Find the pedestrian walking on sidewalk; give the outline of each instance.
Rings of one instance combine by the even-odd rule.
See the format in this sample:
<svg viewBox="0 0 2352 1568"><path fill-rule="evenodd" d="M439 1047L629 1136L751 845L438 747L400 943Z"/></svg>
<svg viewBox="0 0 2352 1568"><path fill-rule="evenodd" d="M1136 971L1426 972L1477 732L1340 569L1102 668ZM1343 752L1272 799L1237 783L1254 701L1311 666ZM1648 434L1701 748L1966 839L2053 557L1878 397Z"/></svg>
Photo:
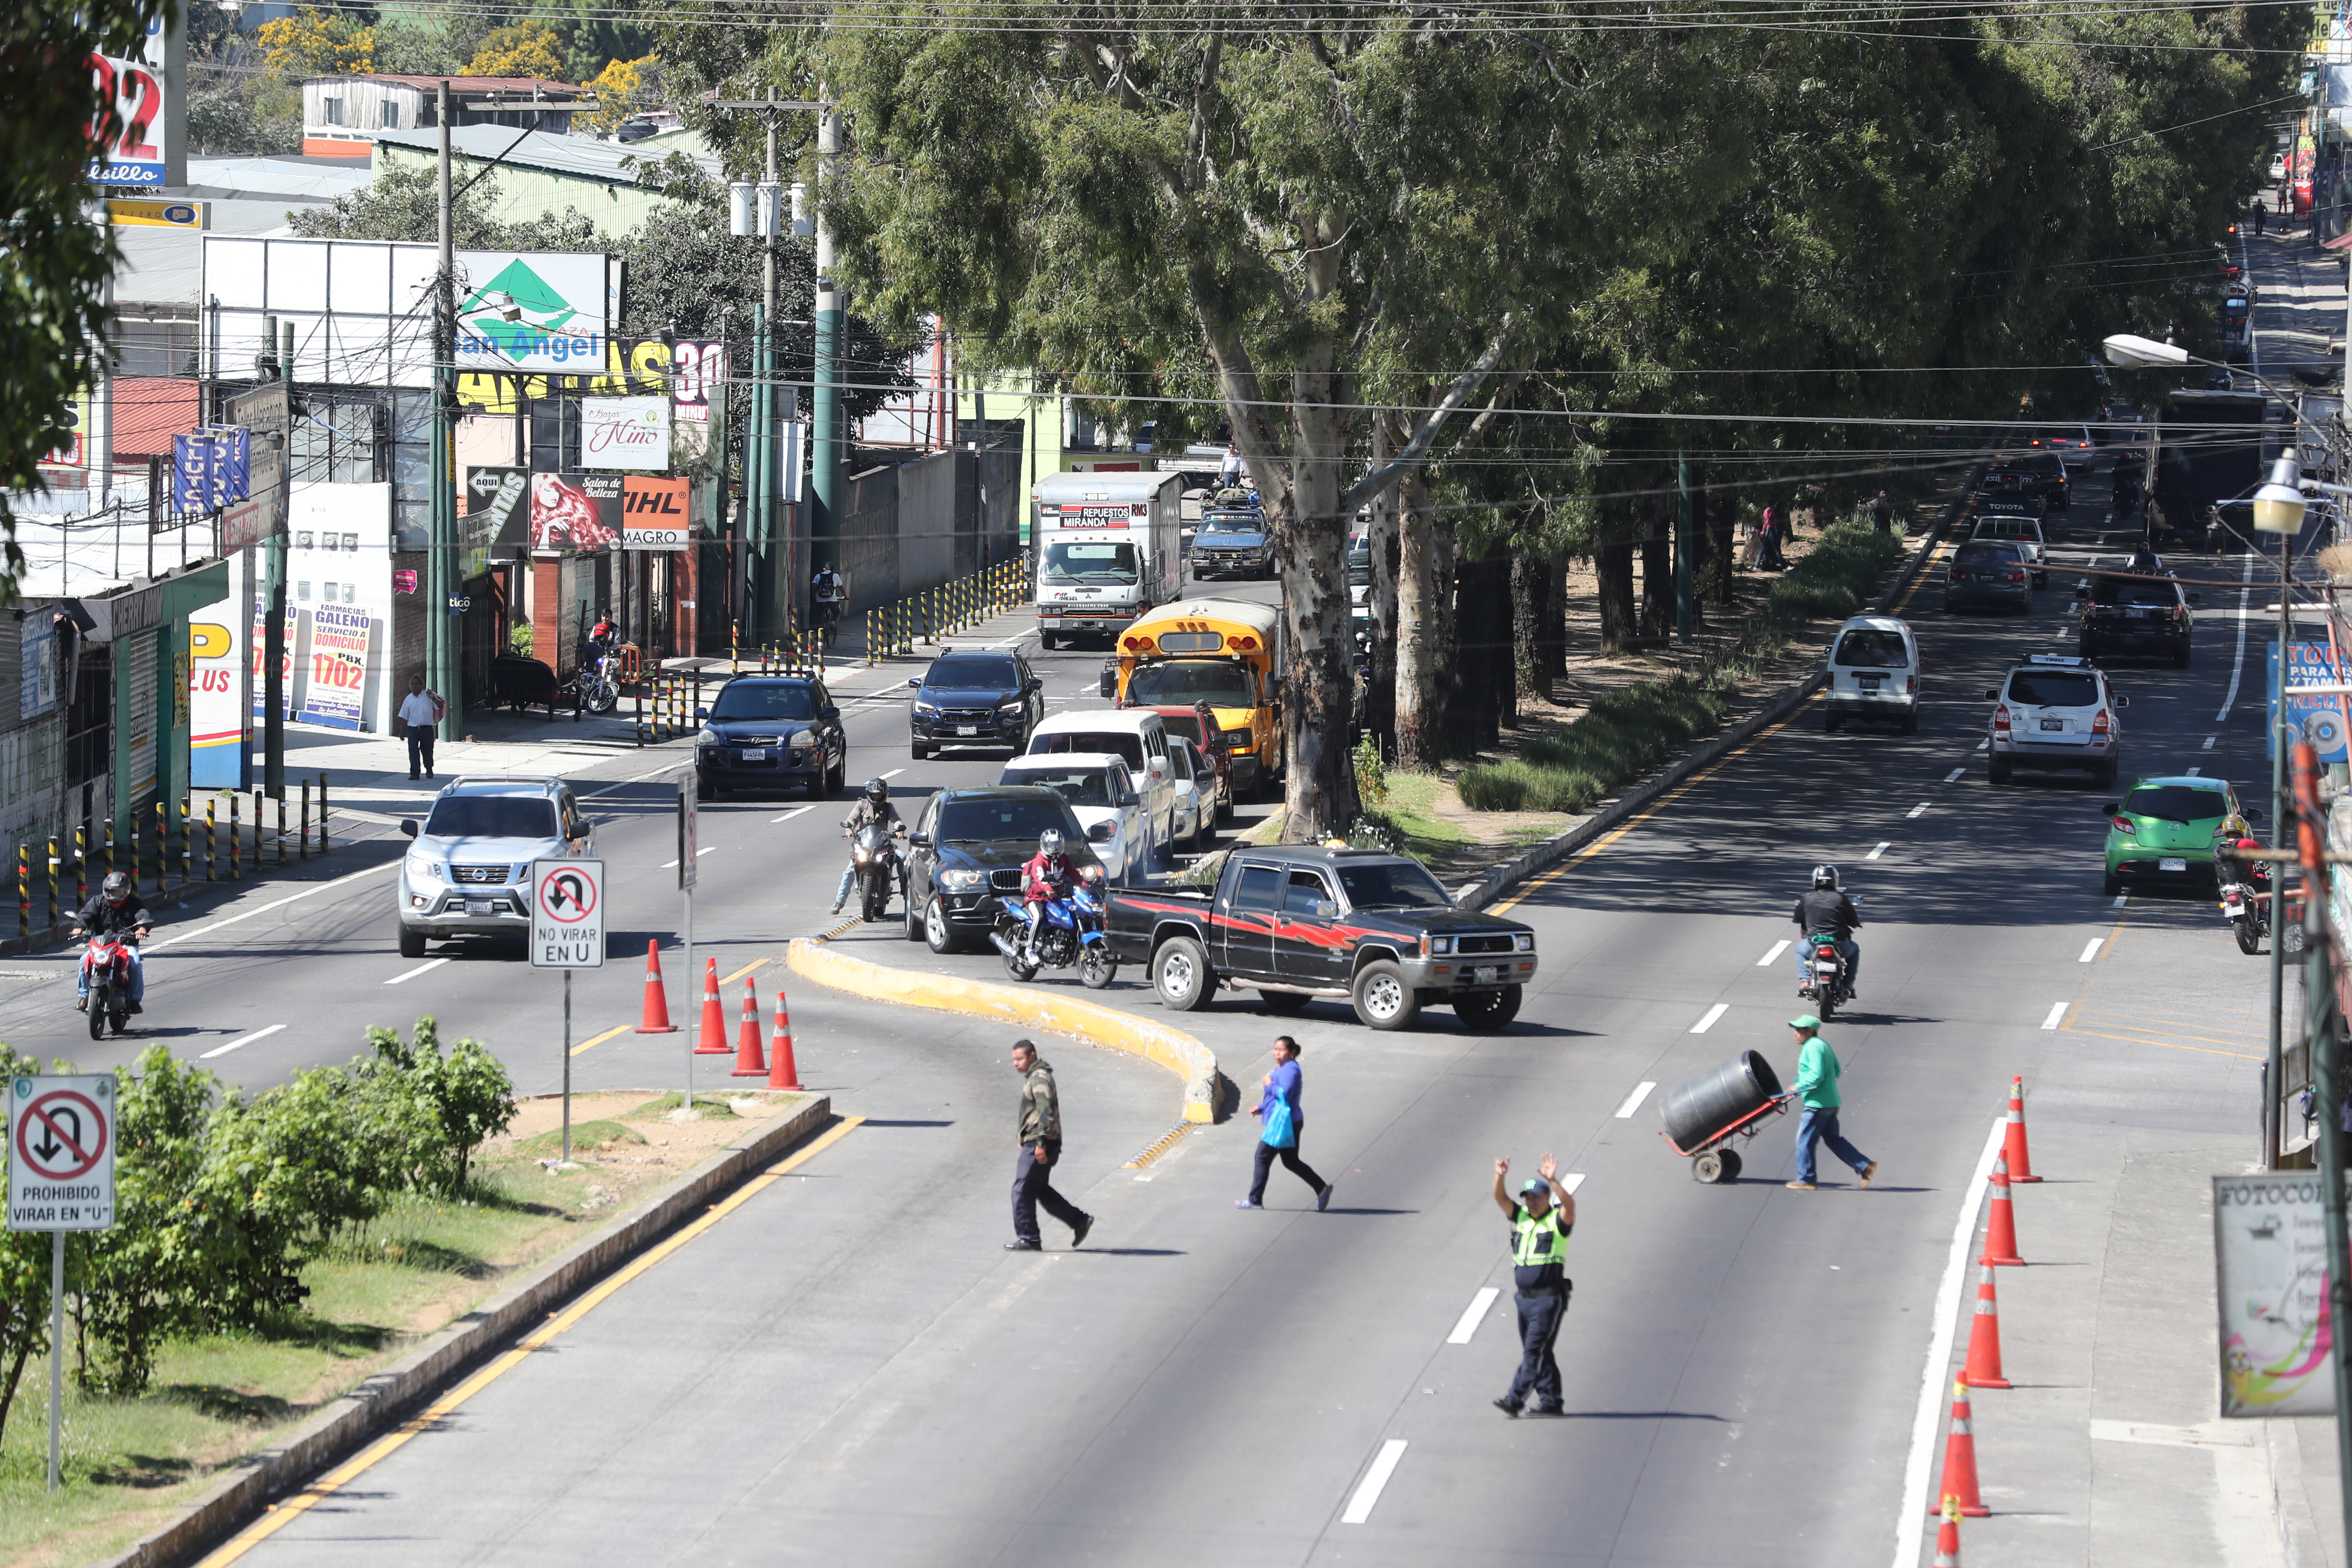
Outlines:
<svg viewBox="0 0 2352 1568"><path fill-rule="evenodd" d="M1018 1138L1020 1142L1012 1192L1014 1240L1005 1244L1006 1250L1042 1251L1042 1239L1036 1217L1038 1205L1073 1230L1073 1248L1082 1244L1094 1220L1051 1187L1050 1172L1058 1156L1063 1136L1056 1088L1050 1066L1041 1059L1032 1040L1017 1040L1012 1050L1012 1063L1024 1080L1019 1110Z"/></svg>
<svg viewBox="0 0 2352 1568"><path fill-rule="evenodd" d="M1491 1194L1513 1225L1512 1255L1522 1359L1507 1393L1493 1402L1509 1416L1519 1416L1530 1394L1537 1403L1526 1413L1541 1417L1564 1415L1562 1382L1553 1349L1573 1286L1564 1274L1564 1247L1575 1220L1574 1200L1557 1180L1555 1157L1547 1152L1538 1163L1539 1177L1525 1181L1516 1200L1506 1191L1509 1160L1496 1158Z"/></svg>
<svg viewBox="0 0 2352 1568"><path fill-rule="evenodd" d="M412 675L408 691L396 710L407 742L408 776L413 780L422 777L435 777L434 750L438 723L446 713L446 703L439 693L427 689L422 674Z"/></svg>
<svg viewBox="0 0 2352 1568"><path fill-rule="evenodd" d="M1872 502L1870 508L1875 531L1884 534L1891 532L1893 524L1893 510L1891 501L1885 490L1882 489Z"/></svg>
<svg viewBox="0 0 2352 1568"><path fill-rule="evenodd" d="M1265 1185L1276 1159L1315 1191L1318 1213L1327 1208L1333 1189L1305 1163L1297 1151L1304 1121L1301 1100L1303 1076L1296 1061L1300 1049L1291 1037L1280 1036L1273 1045L1275 1069L1264 1077L1261 1103L1250 1114L1262 1120L1262 1130L1255 1152L1254 1179L1247 1196L1235 1202L1237 1209L1262 1209Z"/></svg>
<svg viewBox="0 0 2352 1568"><path fill-rule="evenodd" d="M1858 1174L1861 1187L1868 1188L1877 1166L1842 1135L1839 1121L1842 1100L1839 1083L1843 1067L1832 1049L1820 1037L1821 1020L1810 1014L1790 1020L1800 1051L1797 1071L1789 1093L1799 1100L1801 1107L1796 1137L1797 1177L1785 1184L1792 1190L1816 1190L1816 1145L1822 1142Z"/></svg>
<svg viewBox="0 0 2352 1568"><path fill-rule="evenodd" d="M1776 572L1785 570L1783 552L1785 531L1788 526L1785 512L1775 504L1768 503L1764 509L1759 528L1759 546L1758 565L1760 570Z"/></svg>

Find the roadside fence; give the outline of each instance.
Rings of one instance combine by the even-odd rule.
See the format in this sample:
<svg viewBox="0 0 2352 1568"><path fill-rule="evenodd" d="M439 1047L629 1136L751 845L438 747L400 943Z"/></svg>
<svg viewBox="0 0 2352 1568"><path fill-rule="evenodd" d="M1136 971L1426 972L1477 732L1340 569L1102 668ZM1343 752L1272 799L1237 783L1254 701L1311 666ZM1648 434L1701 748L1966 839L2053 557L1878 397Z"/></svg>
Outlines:
<svg viewBox="0 0 2352 1568"><path fill-rule="evenodd" d="M885 656L914 653L917 647L961 631L1027 601L1031 578L1028 555L1023 553L979 572L866 612L866 661L870 668Z"/></svg>

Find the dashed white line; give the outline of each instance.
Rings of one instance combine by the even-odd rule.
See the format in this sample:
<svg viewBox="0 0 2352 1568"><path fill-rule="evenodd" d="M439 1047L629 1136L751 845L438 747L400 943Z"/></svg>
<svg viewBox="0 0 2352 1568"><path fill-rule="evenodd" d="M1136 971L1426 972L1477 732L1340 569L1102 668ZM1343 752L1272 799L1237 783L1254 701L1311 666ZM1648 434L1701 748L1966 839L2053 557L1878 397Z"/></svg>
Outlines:
<svg viewBox="0 0 2352 1568"><path fill-rule="evenodd" d="M2200 773L2200 767L2192 765L2186 770L2186 776L2198 776Z"/></svg>
<svg viewBox="0 0 2352 1568"><path fill-rule="evenodd" d="M1958 782L1964 775L1966 769L1957 768L1948 774L1945 783Z"/></svg>
<svg viewBox="0 0 2352 1568"><path fill-rule="evenodd" d="M2062 1021L2070 1005L2064 1001L2053 1005L2040 1027L2045 1031L2054 1031Z"/></svg>
<svg viewBox="0 0 2352 1568"><path fill-rule="evenodd" d="M1921 802L1906 814L1906 819L1915 819L1924 815L1929 808L1929 802Z"/></svg>
<svg viewBox="0 0 2352 1568"><path fill-rule="evenodd" d="M713 846L700 847L696 851L698 858L714 852L718 847ZM677 868L679 862L676 858L671 860L664 863L660 868L668 869Z"/></svg>
<svg viewBox="0 0 2352 1568"><path fill-rule="evenodd" d="M1457 1345L1469 1343L1486 1313L1499 1296L1499 1289L1493 1287L1486 1287L1479 1289L1456 1321L1445 1342Z"/></svg>
<svg viewBox="0 0 2352 1568"><path fill-rule="evenodd" d="M2130 895L2126 893L2116 895L2112 902L2112 907L2122 910L2126 904Z"/></svg>
<svg viewBox="0 0 2352 1568"><path fill-rule="evenodd" d="M1775 943L1757 963L1756 967L1769 967L1785 954L1792 944L1790 940L1783 940Z"/></svg>
<svg viewBox="0 0 2352 1568"><path fill-rule="evenodd" d="M2209 736L2204 738L2200 749L2209 751L2214 748L2218 736Z"/></svg>
<svg viewBox="0 0 2352 1568"><path fill-rule="evenodd" d="M1989 739L1980 741L1975 750L1979 752L1988 752L1990 743Z"/></svg>
<svg viewBox="0 0 2352 1568"><path fill-rule="evenodd" d="M1728 1004L1719 1003L1713 1005L1687 1032L1694 1034L1705 1034L1728 1011Z"/></svg>
<svg viewBox="0 0 2352 1568"><path fill-rule="evenodd" d="M1656 1085L1654 1081L1643 1081L1635 1087L1615 1110L1614 1115L1616 1119L1630 1119Z"/></svg>
<svg viewBox="0 0 2352 1568"><path fill-rule="evenodd" d="M1586 1176L1580 1173L1567 1173L1557 1175L1555 1179L1560 1187L1572 1197L1579 1189Z"/></svg>
<svg viewBox="0 0 2352 1568"><path fill-rule="evenodd" d="M437 968L451 962L449 957L446 956L432 960L418 967L386 980L383 984L397 984Z"/></svg>
<svg viewBox="0 0 2352 1568"><path fill-rule="evenodd" d="M1339 1521L1345 1524L1360 1524L1367 1521L1381 1492L1396 1468L1408 1445L1405 1439L1392 1438L1385 1441L1349 1500Z"/></svg>
<svg viewBox="0 0 2352 1568"><path fill-rule="evenodd" d="M886 780L896 777L907 770L903 767L892 769L878 775L882 779Z"/></svg>
<svg viewBox="0 0 2352 1568"><path fill-rule="evenodd" d="M2243 614L2242 605L2242 612L2237 617L2236 644L2231 678L2223 703L2216 717L2215 722L2226 721L2238 696L2243 670L2247 636L2248 617ZM2250 586L2254 569L2255 557L2250 553L2246 560L2242 583Z"/></svg>
<svg viewBox="0 0 2352 1568"><path fill-rule="evenodd" d="M2094 961L2105 939L2100 937L2092 939L2087 944L2078 959L2079 963L2088 963Z"/></svg>
<svg viewBox="0 0 2352 1568"><path fill-rule="evenodd" d="M1874 861L1878 860L1891 846L1891 841L1884 841L1879 843L1864 857L1865 860Z"/></svg>
<svg viewBox="0 0 2352 1568"><path fill-rule="evenodd" d="M284 1030L288 1026L284 1024L277 1024L257 1031L202 1054L204 1059L208 1059L225 1055L242 1047Z"/></svg>
<svg viewBox="0 0 2352 1568"><path fill-rule="evenodd" d="M814 802L793 808L771 820L772 825L783 823L816 808Z"/></svg>

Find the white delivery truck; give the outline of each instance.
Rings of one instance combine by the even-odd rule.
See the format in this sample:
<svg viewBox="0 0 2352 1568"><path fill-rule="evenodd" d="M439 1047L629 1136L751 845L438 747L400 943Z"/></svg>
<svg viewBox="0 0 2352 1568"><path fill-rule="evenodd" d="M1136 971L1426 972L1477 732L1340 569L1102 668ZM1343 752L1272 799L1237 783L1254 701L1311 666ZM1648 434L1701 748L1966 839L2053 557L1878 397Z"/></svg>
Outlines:
<svg viewBox="0 0 2352 1568"><path fill-rule="evenodd" d="M1111 640L1139 616L1179 596L1181 588L1181 472L1093 472L1058 474L1041 479L1032 490L1032 538L1037 559L1036 601L1043 647L1055 648L1064 638L1094 634Z"/></svg>

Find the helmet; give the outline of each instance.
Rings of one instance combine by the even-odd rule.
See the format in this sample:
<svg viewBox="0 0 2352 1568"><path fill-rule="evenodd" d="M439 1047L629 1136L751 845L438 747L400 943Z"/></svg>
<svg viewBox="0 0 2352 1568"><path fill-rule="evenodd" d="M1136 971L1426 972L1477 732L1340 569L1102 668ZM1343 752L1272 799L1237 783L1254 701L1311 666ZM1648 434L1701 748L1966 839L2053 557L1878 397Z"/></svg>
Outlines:
<svg viewBox="0 0 2352 1568"><path fill-rule="evenodd" d="M869 800L877 805L887 802L888 795L887 783L878 776L868 780L865 786L865 794Z"/></svg>
<svg viewBox="0 0 2352 1568"><path fill-rule="evenodd" d="M1059 830L1049 828L1041 833L1038 844L1040 853L1049 857L1061 854L1064 845L1064 837Z"/></svg>
<svg viewBox="0 0 2352 1568"><path fill-rule="evenodd" d="M108 903L119 905L128 900L133 892L132 881L127 873L117 871L107 875L102 885L102 892Z"/></svg>
<svg viewBox="0 0 2352 1568"><path fill-rule="evenodd" d="M1839 887L1839 873L1833 866L1823 864L1814 866L1811 874L1811 885L1815 889L1834 890Z"/></svg>

